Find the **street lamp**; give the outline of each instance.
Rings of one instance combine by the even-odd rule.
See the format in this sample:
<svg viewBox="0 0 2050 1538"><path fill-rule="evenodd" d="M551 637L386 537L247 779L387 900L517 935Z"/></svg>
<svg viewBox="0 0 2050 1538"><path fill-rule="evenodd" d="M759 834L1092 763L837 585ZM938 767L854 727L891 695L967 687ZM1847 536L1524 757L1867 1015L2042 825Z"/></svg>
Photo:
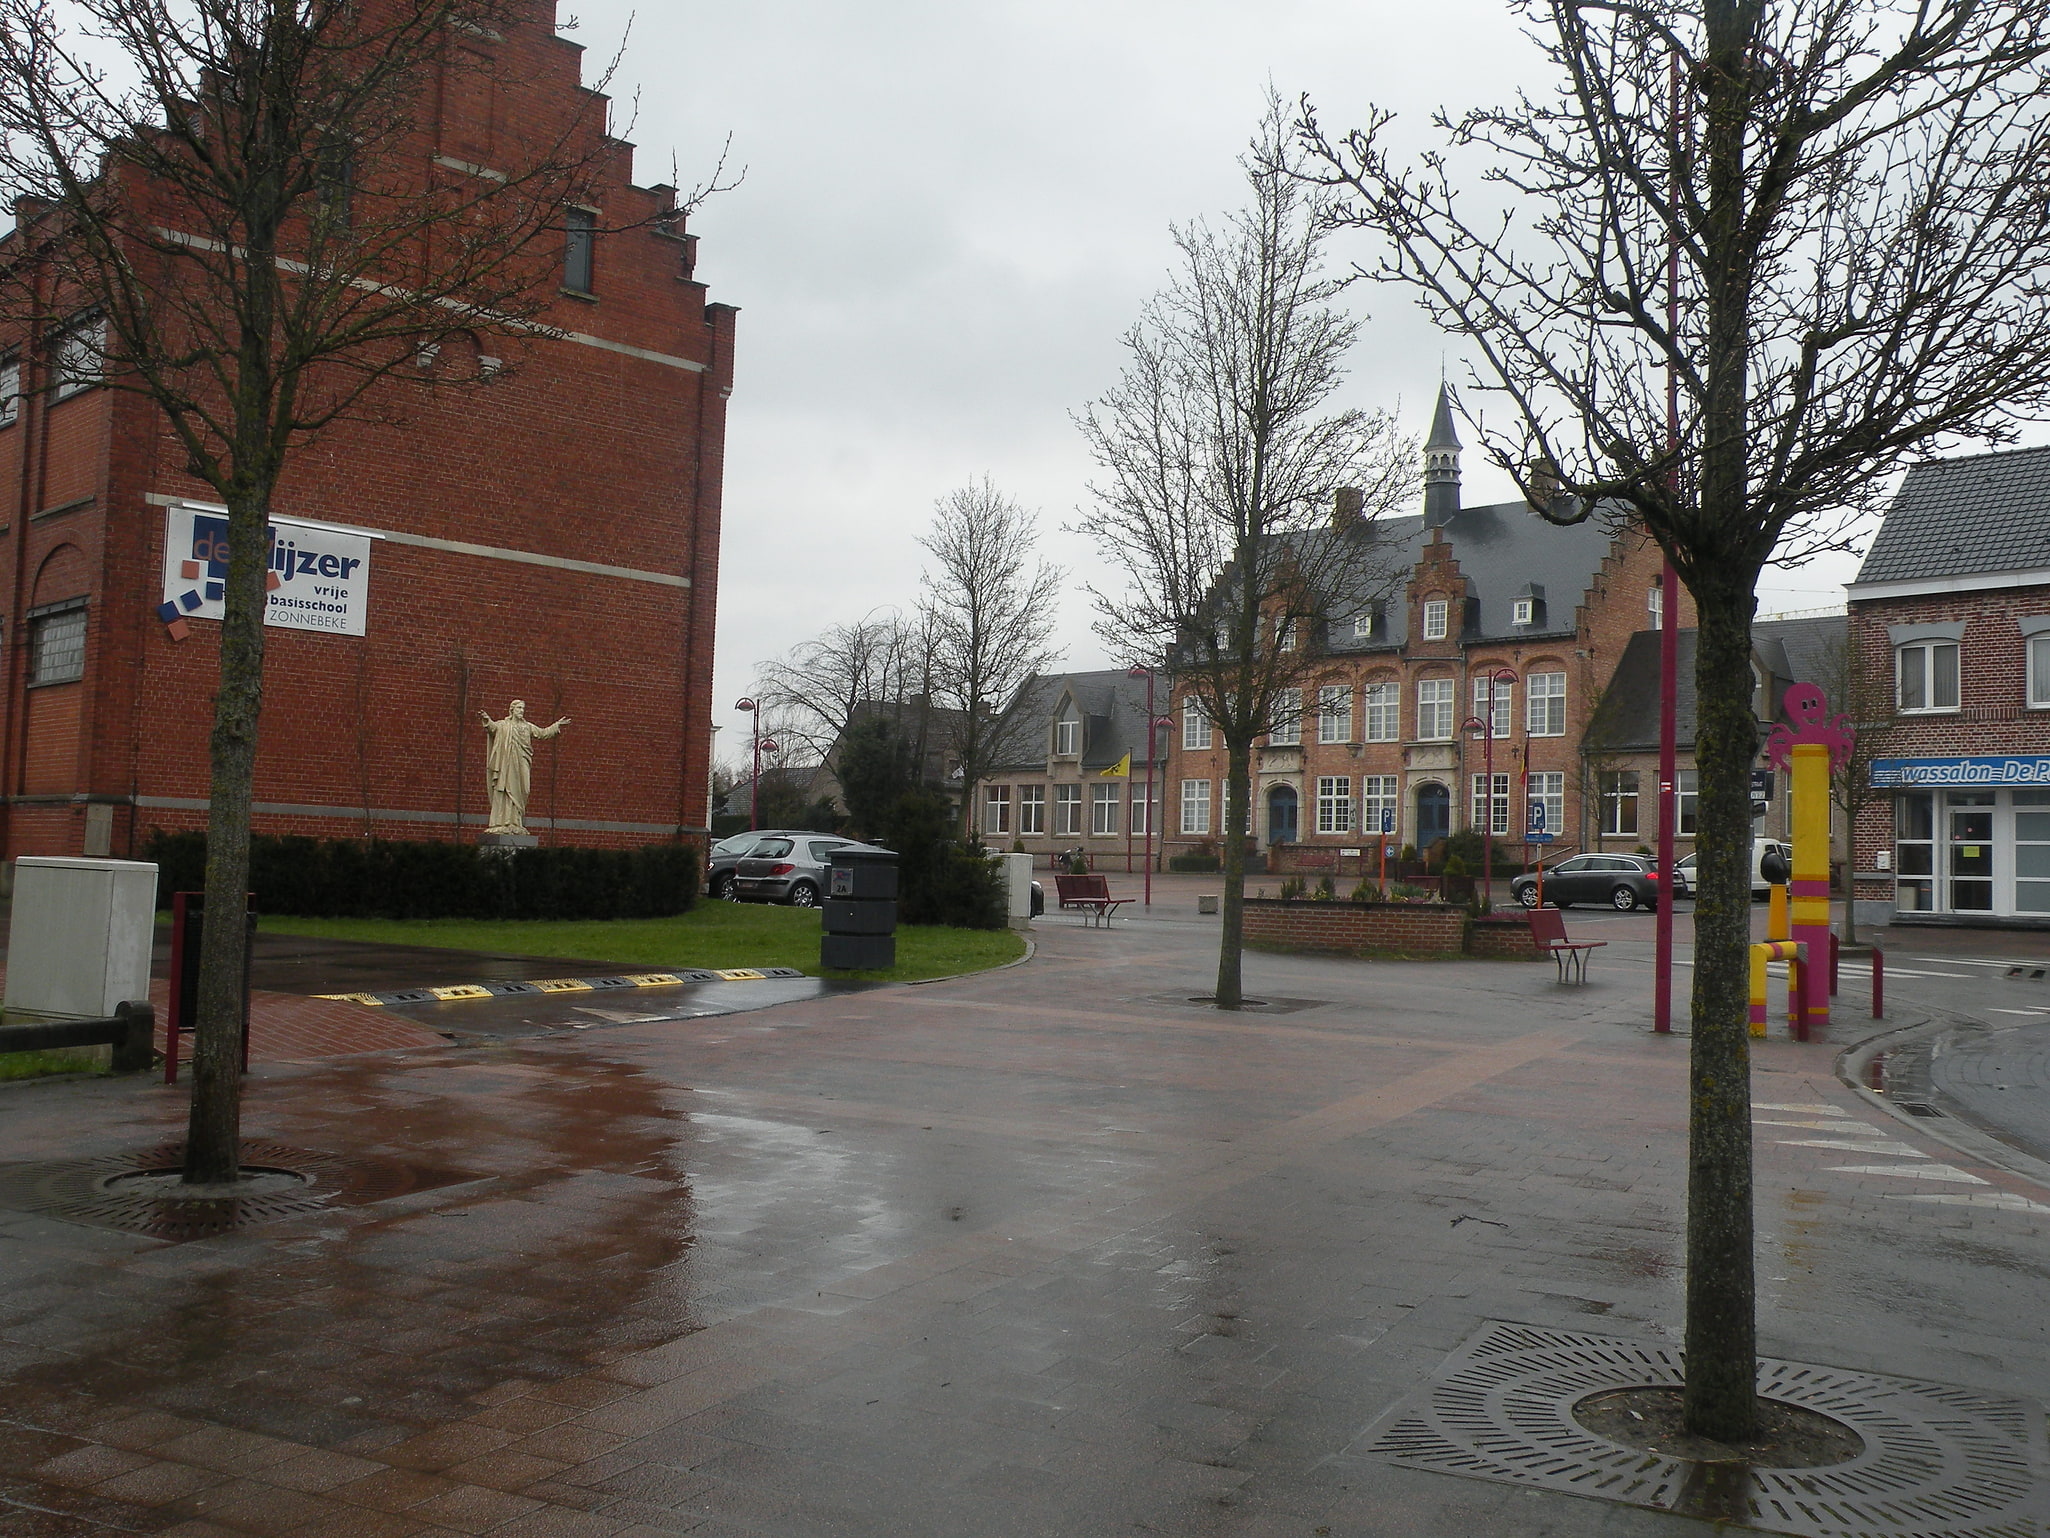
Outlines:
<svg viewBox="0 0 2050 1538"><path fill-rule="evenodd" d="M1492 908L1492 834L1496 793L1492 764L1493 743L1495 736L1493 725L1496 714L1497 685L1505 682L1513 688L1519 677L1514 670L1503 668L1488 674L1487 718L1469 717L1462 724L1462 730L1480 730L1484 742L1483 859L1484 903Z"/></svg>
<svg viewBox="0 0 2050 1538"><path fill-rule="evenodd" d="M1164 721L1155 715L1155 675L1152 669L1135 665L1128 670L1128 677L1135 679L1144 677L1146 685L1146 774L1145 809L1146 827L1143 846L1144 890L1143 905L1150 909L1153 862L1152 850L1155 831L1156 807L1154 792L1154 761L1156 753L1157 733Z"/></svg>
<svg viewBox="0 0 2050 1538"><path fill-rule="evenodd" d="M760 733L760 717L757 701L750 697L743 697L734 704L736 709L751 715L752 758L752 774L750 784L750 832L759 828L758 812L759 784L762 743Z"/></svg>

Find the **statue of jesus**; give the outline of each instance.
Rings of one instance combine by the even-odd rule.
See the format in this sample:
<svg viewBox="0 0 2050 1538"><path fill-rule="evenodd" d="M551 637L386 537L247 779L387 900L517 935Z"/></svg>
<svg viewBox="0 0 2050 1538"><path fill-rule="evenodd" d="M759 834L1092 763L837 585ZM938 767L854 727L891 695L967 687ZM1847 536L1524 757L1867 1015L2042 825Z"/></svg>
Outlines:
<svg viewBox="0 0 2050 1538"><path fill-rule="evenodd" d="M514 699L505 718L494 721L485 710L479 712L489 739L486 764L490 799L490 820L486 832L492 834L525 835L524 813L531 789L532 743L537 739L555 737L570 719L565 717L542 729L526 720L524 700Z"/></svg>

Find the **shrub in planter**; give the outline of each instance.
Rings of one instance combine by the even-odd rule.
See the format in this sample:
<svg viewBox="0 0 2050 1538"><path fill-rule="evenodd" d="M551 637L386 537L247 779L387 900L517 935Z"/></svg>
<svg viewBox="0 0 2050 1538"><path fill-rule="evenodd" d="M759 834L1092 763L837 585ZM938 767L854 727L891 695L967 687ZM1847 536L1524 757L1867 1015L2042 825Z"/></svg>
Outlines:
<svg viewBox="0 0 2050 1538"><path fill-rule="evenodd" d="M935 924L978 929L1002 929L1008 922L1007 895L1002 870L977 838L961 839L956 835L956 818L949 798L936 791L920 790L903 794L885 817L886 836L881 840L898 853L899 896L898 913L900 924Z"/></svg>
<svg viewBox="0 0 2050 1538"><path fill-rule="evenodd" d="M1167 861L1169 871L1183 873L1213 873L1221 870L1221 859L1214 853L1193 852L1170 856Z"/></svg>

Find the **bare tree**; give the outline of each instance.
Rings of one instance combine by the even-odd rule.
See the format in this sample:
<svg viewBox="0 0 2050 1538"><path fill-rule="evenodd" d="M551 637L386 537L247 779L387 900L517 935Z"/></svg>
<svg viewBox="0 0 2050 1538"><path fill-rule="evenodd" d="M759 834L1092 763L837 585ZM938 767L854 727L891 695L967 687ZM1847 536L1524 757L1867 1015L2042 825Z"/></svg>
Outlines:
<svg viewBox="0 0 2050 1538"><path fill-rule="evenodd" d="M1135 663L1167 661L1179 692L1198 701L1224 746L1228 765L1222 816L1224 880L1216 1004L1230 1010L1240 1006L1244 882L1254 739L1300 714L1286 702L1323 659L1319 627L1371 605L1390 581L1376 552L1375 519L1412 491L1414 454L1388 414L1328 409L1359 328L1329 304L1335 287L1321 276L1320 251L1328 200L1293 173L1286 109L1274 97L1244 166L1252 202L1217 230L1200 221L1172 232L1179 255L1175 276L1124 339L1129 359L1119 384L1077 418L1103 476L1079 525L1101 552L1112 579L1093 587L1103 639ZM1343 516L1329 512L1344 490Z"/></svg>
<svg viewBox="0 0 2050 1538"><path fill-rule="evenodd" d="M785 657L758 665L756 697L782 719L786 747L802 744L818 762L825 762L865 708L883 703L911 741L922 738L918 704L932 693L935 662L931 618L922 610L911 620L885 609L848 624L831 626L814 639L795 646Z"/></svg>
<svg viewBox="0 0 2050 1538"><path fill-rule="evenodd" d="M1387 242L1374 276L1409 286L1444 328L1470 339L1480 379L1509 405L1508 422L1482 431L1492 459L1524 483L1543 462L1578 499L1550 515L1633 517L1657 539L1696 598L1700 875L1692 1006L1685 1418L1690 1431L1731 1441L1754 1431L1755 1315L1747 1031L1748 775L1758 745L1748 686L1755 582L1768 559L1841 546L1853 522L1882 497L1884 472L1957 439L2006 440L2011 414L2050 403L2050 317L2042 276L2050 250L2050 119L2043 81L2050 13L2023 0L1519 0L1556 83L1507 107L1438 118L1454 149L1405 167L1386 149L1386 112L1334 141L1306 104L1300 130L1324 183L1347 197L1341 217ZM1454 186L1454 158L1473 155L1491 192L1477 198Z"/></svg>
<svg viewBox="0 0 2050 1538"><path fill-rule="evenodd" d="M518 89L519 79L466 80L464 74L499 70L450 39L502 36L538 25L530 6L499 0L0 0L0 183L20 221L0 252L0 306L40 337L88 322L97 334L99 381L152 402L184 463L227 506L229 548L211 760L207 886L186 1181L211 1184L236 1178L239 1124L238 1037L251 795L262 695L267 527L273 492L300 447L339 419L399 420L408 388L482 382L499 359L516 364L552 294L565 240L564 204L579 201L620 149L604 132L601 97L588 93L560 114L516 118L493 168L472 167L434 155L435 86ZM412 386L382 383L403 367Z"/></svg>
<svg viewBox="0 0 2050 1538"><path fill-rule="evenodd" d="M1896 700L1891 669L1859 656L1855 631L1847 621L1844 632L1826 641L1820 649L1818 673L1812 681L1823 688L1833 710L1841 712L1852 726L1852 750L1839 762L1833 760L1830 780L1831 800L1844 813L1845 835L1843 854L1845 913L1843 940L1856 945L1855 849L1858 824L1867 806L1890 799L1871 784L1871 770L1874 760L1885 755L1888 737L1896 719Z"/></svg>
<svg viewBox="0 0 2050 1538"><path fill-rule="evenodd" d="M933 662L933 693L956 712L948 727L963 783L960 811L965 827L972 827L974 787L1002 755L999 718L1024 678L1049 666L1060 654L1048 644L1057 618L1056 601L1064 572L1036 557L1036 516L983 479L948 493L937 503L933 525L921 542L933 559L923 575Z"/></svg>

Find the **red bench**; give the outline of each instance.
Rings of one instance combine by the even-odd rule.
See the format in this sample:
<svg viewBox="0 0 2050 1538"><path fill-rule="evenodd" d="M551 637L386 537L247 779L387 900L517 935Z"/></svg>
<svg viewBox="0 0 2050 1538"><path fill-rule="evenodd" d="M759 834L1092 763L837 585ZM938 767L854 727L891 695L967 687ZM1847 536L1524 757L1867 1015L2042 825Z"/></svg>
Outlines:
<svg viewBox="0 0 2050 1538"><path fill-rule="evenodd" d="M1567 937L1563 915L1559 910L1541 908L1530 911L1531 930L1535 943L1554 959L1558 972L1558 981L1585 983L1588 954L1593 949L1605 945L1606 941L1574 942Z"/></svg>
<svg viewBox="0 0 2050 1538"><path fill-rule="evenodd" d="M1081 875L1057 874L1056 879L1059 908L1080 910L1089 914L1091 923L1107 924L1117 909L1133 900L1111 897L1106 877L1100 875Z"/></svg>

